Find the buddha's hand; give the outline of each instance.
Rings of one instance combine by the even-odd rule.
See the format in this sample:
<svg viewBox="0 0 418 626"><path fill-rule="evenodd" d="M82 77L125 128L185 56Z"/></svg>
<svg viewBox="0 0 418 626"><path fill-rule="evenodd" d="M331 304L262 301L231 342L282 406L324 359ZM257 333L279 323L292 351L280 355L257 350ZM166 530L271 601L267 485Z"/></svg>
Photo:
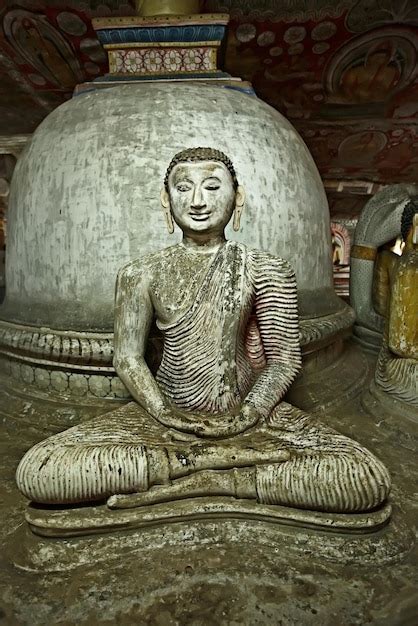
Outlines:
<svg viewBox="0 0 418 626"><path fill-rule="evenodd" d="M167 403L164 408L156 417L158 421L169 428L189 433L194 433L196 429L196 419L195 414L180 409L172 404Z"/></svg>
<svg viewBox="0 0 418 626"><path fill-rule="evenodd" d="M255 406L250 403L243 402L240 409L239 417L242 427L242 431L246 430L252 427L257 424L261 416L259 412Z"/></svg>
<svg viewBox="0 0 418 626"><path fill-rule="evenodd" d="M192 434L198 437L221 438L229 437L243 432L255 424L260 417L251 405L237 407L230 412L223 414L214 414L192 411L186 411L168 403L162 412L157 417L158 421L169 428L186 433Z"/></svg>

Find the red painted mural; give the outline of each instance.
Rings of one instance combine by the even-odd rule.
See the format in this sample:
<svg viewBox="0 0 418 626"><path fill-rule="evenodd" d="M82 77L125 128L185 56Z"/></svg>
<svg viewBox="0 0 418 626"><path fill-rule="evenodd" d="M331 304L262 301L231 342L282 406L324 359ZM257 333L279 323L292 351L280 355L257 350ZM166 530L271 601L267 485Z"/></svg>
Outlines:
<svg viewBox="0 0 418 626"><path fill-rule="evenodd" d="M416 131L418 116L418 5L416 0L370 0L366 2L353 0L258 0L254 1L222 0L206 1L205 9L230 12L231 20L223 65L231 74L251 81L258 95L280 111L296 126L311 151L323 177L335 179L359 179L387 183L418 180L418 139ZM107 69L106 57L91 26L93 16L131 15L135 13L134 2L111 0L55 0L46 4L37 0L5 1L0 7L0 134L30 133L51 110L70 97L75 85L105 73Z"/></svg>
<svg viewBox="0 0 418 626"><path fill-rule="evenodd" d="M418 4L414 2L305 2L297 1L279 3L265 2L263 11L246 10L245 6L253 3L218 2L219 8L232 10L226 59L227 70L252 82L258 95L285 115L297 128L311 151L324 178L357 178L385 183L418 180L418 137L416 132L418 117ZM280 9L274 9L275 4L280 4Z"/></svg>

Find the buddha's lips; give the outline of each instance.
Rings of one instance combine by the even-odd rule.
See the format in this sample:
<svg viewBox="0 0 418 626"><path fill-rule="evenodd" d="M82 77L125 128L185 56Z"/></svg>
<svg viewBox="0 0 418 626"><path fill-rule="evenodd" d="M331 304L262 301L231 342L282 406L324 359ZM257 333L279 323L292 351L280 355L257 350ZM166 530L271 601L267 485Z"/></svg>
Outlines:
<svg viewBox="0 0 418 626"><path fill-rule="evenodd" d="M190 217L195 221L205 221L210 217L210 213L189 213Z"/></svg>

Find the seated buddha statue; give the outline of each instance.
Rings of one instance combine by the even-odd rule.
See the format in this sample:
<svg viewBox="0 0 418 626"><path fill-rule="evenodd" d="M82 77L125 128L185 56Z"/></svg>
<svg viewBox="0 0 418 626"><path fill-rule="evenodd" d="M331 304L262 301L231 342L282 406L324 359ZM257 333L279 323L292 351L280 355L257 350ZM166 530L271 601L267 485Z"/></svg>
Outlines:
<svg viewBox="0 0 418 626"><path fill-rule="evenodd" d="M403 402L412 409L418 411L418 324L417 320L418 308L418 197L409 200L403 211L401 221L401 234L404 244L402 256L392 254L387 265L387 279L379 282L381 295L379 312L385 319L383 342L376 367L375 380L376 386L397 400Z"/></svg>
<svg viewBox="0 0 418 626"><path fill-rule="evenodd" d="M53 436L29 449L17 469L17 485L23 494L37 503L60 504L106 501L109 508L141 506L199 496L232 496L266 504L329 512L358 512L371 510L386 501L391 483L386 467L365 447L320 423L317 419L282 400L301 367L295 272L285 260L225 239L225 228L232 219L234 230L239 230L245 195L229 158L215 148L196 148L179 152L169 164L160 198L169 232L173 233L175 222L184 234L181 243L131 261L119 271L116 288L114 368L132 395L133 401L104 415ZM151 325L155 321L163 336L163 357L154 378L144 357Z"/></svg>

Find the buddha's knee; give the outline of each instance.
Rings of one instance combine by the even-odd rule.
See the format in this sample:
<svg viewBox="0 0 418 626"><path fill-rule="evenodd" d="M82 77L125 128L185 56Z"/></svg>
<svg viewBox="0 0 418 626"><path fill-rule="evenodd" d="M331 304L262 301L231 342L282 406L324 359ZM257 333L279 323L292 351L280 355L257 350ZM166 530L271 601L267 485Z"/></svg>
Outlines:
<svg viewBox="0 0 418 626"><path fill-rule="evenodd" d="M16 482L19 489L28 499L41 504L66 504L89 500L98 476L93 467L91 462L86 464L84 450L55 440L52 437L35 445L23 457L17 469L16 476Z"/></svg>
<svg viewBox="0 0 418 626"><path fill-rule="evenodd" d="M352 451L348 451L330 456L322 461L322 471L318 471L319 484L323 484L324 501L329 500L325 510L340 512L358 512L370 510L380 505L387 499L391 486L389 473L383 463L367 450L357 448ZM322 482L320 478L322 472Z"/></svg>
<svg viewBox="0 0 418 626"><path fill-rule="evenodd" d="M354 457L352 464L352 471L355 482L355 491L357 495L357 503L361 505L356 510L368 510L376 507L385 502L390 492L391 486L391 481L389 473L384 464L368 450L364 450L360 458Z"/></svg>
<svg viewBox="0 0 418 626"><path fill-rule="evenodd" d="M353 512L369 510L383 503L386 499L390 490L390 478L385 466L367 450L330 454L301 455L281 464L261 466L257 468L257 497L260 502L283 505L322 511L337 512Z"/></svg>
<svg viewBox="0 0 418 626"><path fill-rule="evenodd" d="M51 450L42 442L29 449L19 463L16 473L16 481L18 489L30 500L41 503L48 503L52 501L51 498L53 490L54 477L52 474L52 464L49 463L51 455Z"/></svg>
<svg viewBox="0 0 418 626"><path fill-rule="evenodd" d="M19 489L26 497L38 503L47 504L65 504L101 500L113 494L141 491L148 489L148 464L145 446L132 446L121 444L79 445L53 437L36 445L27 452L18 466L16 480Z"/></svg>

